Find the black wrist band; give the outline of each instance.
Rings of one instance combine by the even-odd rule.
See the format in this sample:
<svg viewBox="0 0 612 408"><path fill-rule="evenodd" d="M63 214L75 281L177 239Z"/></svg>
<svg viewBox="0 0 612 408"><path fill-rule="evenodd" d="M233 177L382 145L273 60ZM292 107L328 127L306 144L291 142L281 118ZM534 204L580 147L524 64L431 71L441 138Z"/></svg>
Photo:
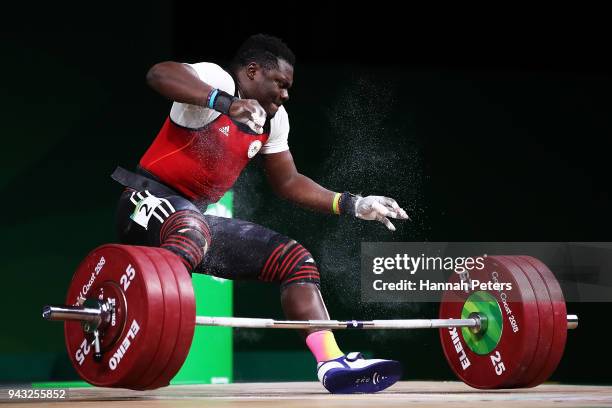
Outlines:
<svg viewBox="0 0 612 408"><path fill-rule="evenodd" d="M355 204L357 200L357 196L354 195L348 192L343 192L340 197L338 205L340 209L340 214L344 214L348 215L355 216Z"/></svg>
<svg viewBox="0 0 612 408"><path fill-rule="evenodd" d="M223 91L219 91L215 98L213 104L213 109L223 114L228 115L230 107L234 100L239 99Z"/></svg>

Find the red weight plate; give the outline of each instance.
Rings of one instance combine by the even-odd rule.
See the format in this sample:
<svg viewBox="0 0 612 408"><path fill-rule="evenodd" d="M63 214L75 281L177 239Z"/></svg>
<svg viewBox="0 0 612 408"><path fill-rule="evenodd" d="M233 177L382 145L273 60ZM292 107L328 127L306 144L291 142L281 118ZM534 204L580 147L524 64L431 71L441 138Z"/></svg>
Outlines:
<svg viewBox="0 0 612 408"><path fill-rule="evenodd" d="M468 290L456 290L444 292L440 309L440 319L461 318L463 307L471 293L478 291L486 292L495 299L501 311L501 333L497 345L488 354L476 354L467 344L460 329L440 329L440 336L445 355L452 369L461 380L472 387L484 389L509 387L524 372L527 365L533 357L537 343L537 336L532 336L539 330L538 313L534 291L524 274L505 266L505 262L494 256L484 257L482 269L472 269L469 274ZM471 282L476 280L486 285L490 283L511 284L511 288L506 287L502 290L484 290L479 287L473 288ZM452 274L449 282L460 283L460 274Z"/></svg>
<svg viewBox="0 0 612 408"><path fill-rule="evenodd" d="M105 345L109 348L103 354L100 362L93 361L93 335L84 333L79 322L66 321L64 330L67 349L69 357L78 374L86 381L96 386L111 387L118 387L143 373L157 348L157 343L153 339L159 339L163 324L158 318L164 311L162 290L157 274L150 270L150 260L126 245L109 244L98 247L87 255L75 272L66 297L66 305L81 305L86 299L98 296L101 287L120 286L111 296L122 293L124 301L123 311L125 324L115 343Z"/></svg>
<svg viewBox="0 0 612 408"><path fill-rule="evenodd" d="M533 340L525 347L531 350L528 354L527 352L528 357L517 363L513 376L509 377L502 387L507 388L516 388L518 383L522 382L528 374L528 369L530 365L536 357L535 355L540 338L540 322L541 318L540 314L537 294L532 281L528 278L520 267L507 256L495 256L494 259L510 271L515 277L522 276L528 286L533 294L533 299L524 299L523 303L529 302L531 304L522 306L530 306L535 313L529 318L533 318L534 323L527 335ZM545 290L545 286L540 289Z"/></svg>
<svg viewBox="0 0 612 408"><path fill-rule="evenodd" d="M137 371L135 370L122 381L115 385L115 387L126 388L131 388L130 384L134 384L143 374L149 367L160 345L164 328L164 320L165 308L164 293L154 264L148 256L147 256L135 246L129 245L122 245L123 249L136 256L141 260L144 269L141 274L146 275L148 279L155 283L157 290L161 289L161 293L157 292L155 299L155 303L161 303L161 309L159 304L154 306L159 309L159 313L155 316L156 326L159 326L159 331L147 333L146 343L151 343L147 346L146 357L144 353L141 358L148 361L142 363L142 369ZM140 300L134 296L134 301L140 301Z"/></svg>
<svg viewBox="0 0 612 408"><path fill-rule="evenodd" d="M547 287L540 275L531 265L522 260L517 256L504 256L503 259L519 268L525 275L529 281L535 293L538 310L539 322L538 341L534 355L525 372L514 382L511 385L516 388L531 387L534 379L541 371L546 363L552 342L554 326L552 317L553 313L551 302Z"/></svg>
<svg viewBox="0 0 612 408"><path fill-rule="evenodd" d="M161 284L164 300L165 310L163 316L158 317L163 320L163 326L162 333L158 342L159 345L154 357L151 360L149 366L145 372L129 384L122 384L128 388L138 390L143 390L158 377L167 364L175 347L177 341L180 318L180 300L177 286L173 272L167 265L164 260L156 251L153 251L148 247L139 246L132 249L139 251L149 258L153 267L158 274Z"/></svg>
<svg viewBox="0 0 612 408"><path fill-rule="evenodd" d="M541 276L547 286L553 309L552 319L554 323L554 331L551 348L544 367L537 377L533 379L530 386L535 386L544 382L553 374L561 359L564 351L567 335L567 313L565 301L562 290L557 280L554 275L547 266L538 259L528 256L521 256L520 258L532 265Z"/></svg>
<svg viewBox="0 0 612 408"><path fill-rule="evenodd" d="M178 286L181 306L179 333L174 351L172 354L166 367L155 381L147 386L147 389L153 389L169 385L170 381L180 369L185 362L191 346L195 329L196 309L194 293L191 277L179 257L175 254L167 250L160 248L149 248L158 253L168 265L174 274Z"/></svg>

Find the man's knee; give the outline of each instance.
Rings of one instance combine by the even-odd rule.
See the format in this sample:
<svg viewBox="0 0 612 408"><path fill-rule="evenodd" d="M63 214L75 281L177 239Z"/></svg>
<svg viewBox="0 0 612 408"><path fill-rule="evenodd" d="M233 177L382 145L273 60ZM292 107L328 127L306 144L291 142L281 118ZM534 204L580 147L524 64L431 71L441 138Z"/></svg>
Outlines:
<svg viewBox="0 0 612 408"><path fill-rule="evenodd" d="M193 271L197 265L201 262L211 243L211 235L209 227L204 217L200 212L192 210L182 210L171 215L162 225L159 236L160 246L171 251L180 257L188 271Z"/></svg>
<svg viewBox="0 0 612 408"><path fill-rule="evenodd" d="M320 275L316 264L310 252L300 244L294 240L290 240L285 243L278 245L268 258L260 274L259 279L265 281L275 281L280 283L281 289L289 285L297 283L312 283L320 287Z"/></svg>

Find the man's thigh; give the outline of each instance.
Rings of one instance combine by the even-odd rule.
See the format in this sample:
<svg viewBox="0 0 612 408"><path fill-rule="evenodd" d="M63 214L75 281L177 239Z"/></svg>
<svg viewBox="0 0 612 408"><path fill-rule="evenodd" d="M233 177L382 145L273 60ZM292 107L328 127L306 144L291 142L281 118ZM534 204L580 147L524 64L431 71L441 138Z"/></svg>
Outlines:
<svg viewBox="0 0 612 408"><path fill-rule="evenodd" d="M207 274L227 279L260 279L260 274L273 251L281 245L290 241L287 237L257 224L237 219L204 215L211 231L212 243L202 262L194 272Z"/></svg>

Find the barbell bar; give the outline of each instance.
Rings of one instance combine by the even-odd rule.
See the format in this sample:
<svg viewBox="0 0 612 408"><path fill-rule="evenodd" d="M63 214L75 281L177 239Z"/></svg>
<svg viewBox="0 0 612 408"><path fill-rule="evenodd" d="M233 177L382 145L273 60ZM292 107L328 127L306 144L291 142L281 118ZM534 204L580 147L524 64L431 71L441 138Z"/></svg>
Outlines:
<svg viewBox="0 0 612 408"><path fill-rule="evenodd" d="M477 332L481 326L482 316L478 316L466 319L403 319L381 320L350 320L346 321L332 320L307 320L303 321L285 320L278 320L262 318L227 317L196 316L195 326L209 326L239 328L279 329L332 329L336 330L347 329L433 329L459 327L475 328ZM87 322L99 325L103 319L104 311L100 308L88 308L76 306L56 305L58 306L44 306L42 314L43 318L47 320L62 321L69 320ZM576 329L578 325L578 315L567 315L567 329Z"/></svg>

